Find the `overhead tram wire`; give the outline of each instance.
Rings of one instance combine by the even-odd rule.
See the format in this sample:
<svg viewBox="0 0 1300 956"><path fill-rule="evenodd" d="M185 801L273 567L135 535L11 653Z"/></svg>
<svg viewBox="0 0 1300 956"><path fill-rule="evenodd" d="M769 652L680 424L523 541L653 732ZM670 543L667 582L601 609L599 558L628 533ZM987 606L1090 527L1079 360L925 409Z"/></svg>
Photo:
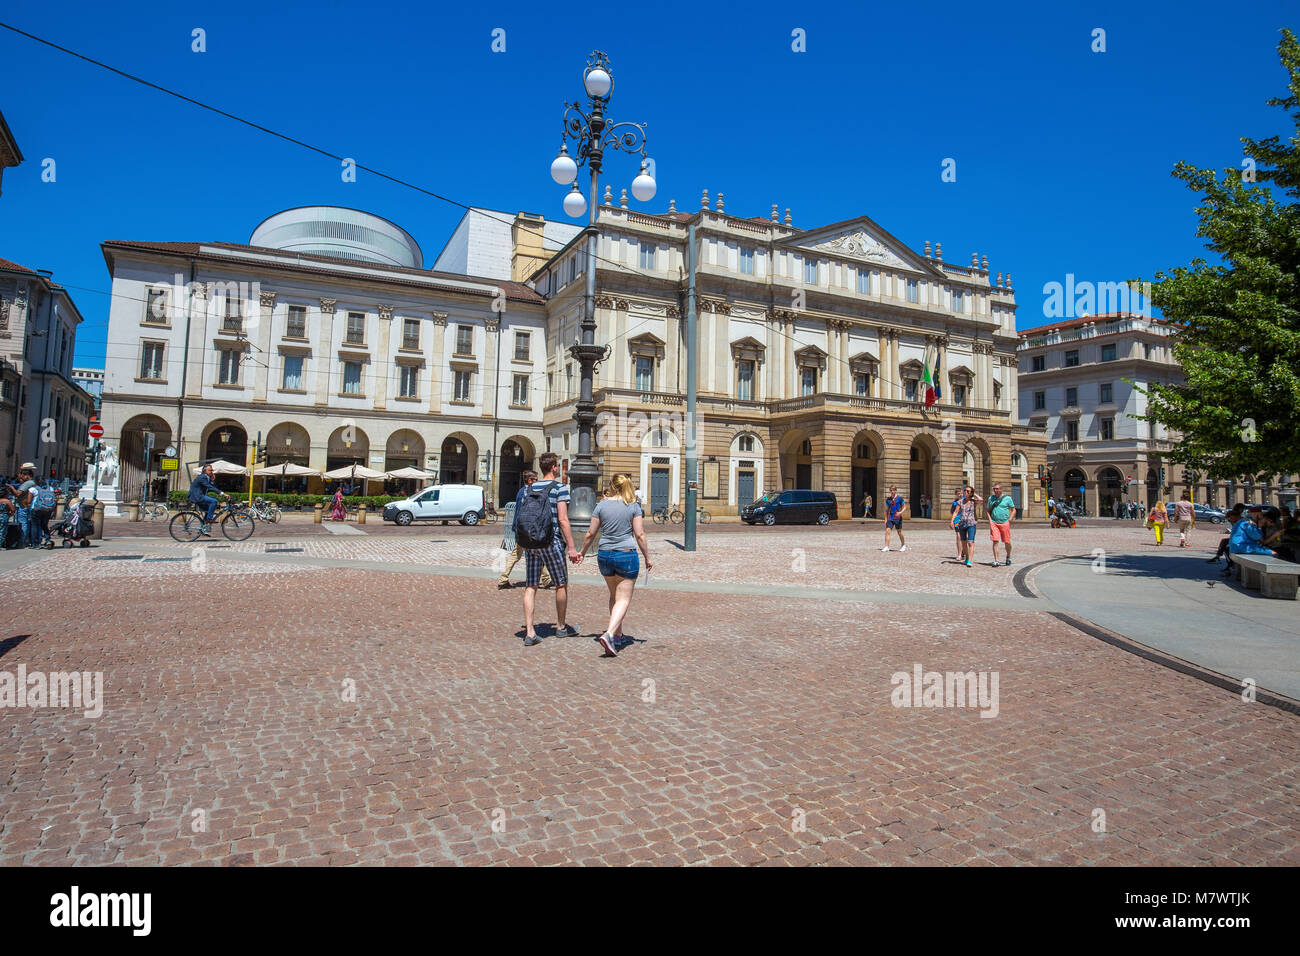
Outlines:
<svg viewBox="0 0 1300 956"><path fill-rule="evenodd" d="M344 157L305 141L242 117L108 64L7 23L0 21L0 27L129 80L308 150L340 162L348 161ZM404 179L360 163L354 163L357 169L467 211L477 208ZM596 254L594 258L626 273L635 273L625 264ZM481 209L479 213L504 225L513 225L512 221L493 216ZM785 338L794 344L799 344L792 334L775 328L776 334ZM878 375L885 383L892 386L902 383ZM850 362L842 357L837 363L847 367ZM616 336L608 341L612 344L623 336ZM544 370L533 374L537 376L545 374Z"/></svg>

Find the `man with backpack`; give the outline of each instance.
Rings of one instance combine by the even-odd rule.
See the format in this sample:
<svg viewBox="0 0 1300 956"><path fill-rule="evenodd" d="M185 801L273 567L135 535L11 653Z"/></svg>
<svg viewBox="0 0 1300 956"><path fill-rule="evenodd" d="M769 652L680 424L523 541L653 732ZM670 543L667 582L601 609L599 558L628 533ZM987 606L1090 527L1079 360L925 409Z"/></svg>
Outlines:
<svg viewBox="0 0 1300 956"><path fill-rule="evenodd" d="M543 477L528 487L516 510L515 523L516 542L524 548L526 567L526 582L524 596L525 646L535 646L541 642L534 629L535 600L543 566L547 569L555 586L557 623L555 637L578 637L578 630L566 623L567 599L566 545L568 559L576 564L581 562L581 556L575 547L567 513L570 491L557 477L559 457L553 452L547 452L539 457L539 466Z"/></svg>
<svg viewBox="0 0 1300 956"><path fill-rule="evenodd" d="M32 529L33 547L44 547L48 549L55 547L49 529L49 523L56 505L56 491L52 482L47 481L36 486L33 490L30 519Z"/></svg>
<svg viewBox="0 0 1300 956"><path fill-rule="evenodd" d="M514 513L509 533L509 537L514 539L511 551L497 585L498 589L508 589L512 586L509 579L512 569L524 555L524 550L517 537L516 529L520 508L529 488L538 478L533 470L525 470L521 476L523 484L516 496ZM549 589L552 585L549 571L543 565L540 584L542 588ZM506 547L507 539L503 539L503 548Z"/></svg>

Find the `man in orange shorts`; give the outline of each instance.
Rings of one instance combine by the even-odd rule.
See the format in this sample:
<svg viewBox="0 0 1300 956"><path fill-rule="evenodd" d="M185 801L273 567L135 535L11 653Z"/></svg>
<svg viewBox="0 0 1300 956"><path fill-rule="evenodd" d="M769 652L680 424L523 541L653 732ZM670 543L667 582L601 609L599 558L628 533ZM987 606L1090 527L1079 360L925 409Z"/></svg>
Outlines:
<svg viewBox="0 0 1300 956"><path fill-rule="evenodd" d="M1004 495L1000 484L995 482L992 494L985 505L989 519L993 556L993 566L1000 565L998 547L1000 542L1005 545L1005 565L1011 566L1011 535L1010 524L1016 513L1015 501L1009 496Z"/></svg>

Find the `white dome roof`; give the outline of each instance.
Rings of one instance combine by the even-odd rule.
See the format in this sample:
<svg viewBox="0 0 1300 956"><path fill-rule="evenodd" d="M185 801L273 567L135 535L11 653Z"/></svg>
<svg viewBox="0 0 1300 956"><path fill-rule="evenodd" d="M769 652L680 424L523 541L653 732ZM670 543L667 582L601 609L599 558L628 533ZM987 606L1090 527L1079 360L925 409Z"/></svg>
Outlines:
<svg viewBox="0 0 1300 956"><path fill-rule="evenodd" d="M369 213L344 207L324 206L306 206L293 208L272 215L256 227L250 240L251 245L350 260L411 268L422 268L422 253L418 244L411 235L391 221Z"/></svg>

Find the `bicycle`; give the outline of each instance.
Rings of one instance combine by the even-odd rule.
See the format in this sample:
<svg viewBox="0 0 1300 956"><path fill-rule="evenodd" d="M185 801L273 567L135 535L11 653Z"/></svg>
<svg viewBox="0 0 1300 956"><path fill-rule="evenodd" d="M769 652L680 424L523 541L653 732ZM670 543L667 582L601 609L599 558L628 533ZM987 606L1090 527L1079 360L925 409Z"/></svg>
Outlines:
<svg viewBox="0 0 1300 956"><path fill-rule="evenodd" d="M168 517L171 512L167 503L162 501L146 501L141 507L141 517L149 519L164 519Z"/></svg>
<svg viewBox="0 0 1300 956"><path fill-rule="evenodd" d="M242 541L250 537L255 528L255 518L247 512L247 506L242 510L234 503L225 503L214 512L212 522L219 523L224 536L230 541ZM203 535L203 516L190 502L188 506L174 515L169 523L169 532L176 541L184 543L192 543Z"/></svg>
<svg viewBox="0 0 1300 956"><path fill-rule="evenodd" d="M708 524L711 519L711 514L701 507L697 507L696 511L697 515L697 519L700 524ZM675 524L681 524L684 520L684 514L682 510L678 509L674 509L669 516L670 520Z"/></svg>
<svg viewBox="0 0 1300 956"><path fill-rule="evenodd" d="M255 519L274 524L280 521L282 514L281 509L277 506L268 502L261 498L256 498L252 510L252 515Z"/></svg>
<svg viewBox="0 0 1300 956"><path fill-rule="evenodd" d="M669 519L669 514L666 508L663 508L652 512L652 520L657 524L665 524Z"/></svg>
<svg viewBox="0 0 1300 956"><path fill-rule="evenodd" d="M504 520L504 512L497 510L494 506L490 505L486 508L482 522L489 524L496 523Z"/></svg>

